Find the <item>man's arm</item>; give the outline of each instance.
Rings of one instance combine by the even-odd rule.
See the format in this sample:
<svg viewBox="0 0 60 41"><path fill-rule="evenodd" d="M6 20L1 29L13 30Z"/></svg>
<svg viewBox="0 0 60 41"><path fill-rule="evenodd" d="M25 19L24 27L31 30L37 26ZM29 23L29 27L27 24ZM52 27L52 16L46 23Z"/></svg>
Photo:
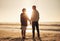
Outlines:
<svg viewBox="0 0 60 41"><path fill-rule="evenodd" d="M37 10L38 15L38 19L39 21L40 16L38 11Z"/></svg>

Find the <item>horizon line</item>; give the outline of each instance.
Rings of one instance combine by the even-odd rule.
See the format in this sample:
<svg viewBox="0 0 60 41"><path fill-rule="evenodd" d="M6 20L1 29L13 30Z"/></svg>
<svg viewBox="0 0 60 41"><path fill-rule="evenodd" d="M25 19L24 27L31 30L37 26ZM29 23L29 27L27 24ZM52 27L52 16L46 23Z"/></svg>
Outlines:
<svg viewBox="0 0 60 41"><path fill-rule="evenodd" d="M40 22L40 24L38 25L43 26L60 26L60 22ZM6 22L2 23L1 21L0 25L17 25L18 26L22 24L17 22L15 23L13 23L9 22L11 23ZM30 25L29 23L28 25Z"/></svg>

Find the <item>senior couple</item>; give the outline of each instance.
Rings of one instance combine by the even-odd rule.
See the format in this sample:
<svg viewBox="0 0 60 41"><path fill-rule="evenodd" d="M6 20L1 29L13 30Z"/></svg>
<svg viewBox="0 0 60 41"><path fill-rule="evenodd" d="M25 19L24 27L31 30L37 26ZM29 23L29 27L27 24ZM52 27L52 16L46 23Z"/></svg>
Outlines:
<svg viewBox="0 0 60 41"><path fill-rule="evenodd" d="M33 36L32 36L34 39L35 35L35 27L37 31L38 38L40 38L39 29L39 23L38 25L39 17L39 12L37 10L35 5L33 5L32 8L32 14L31 19L28 18L26 14L26 9L24 8L23 7L22 12L20 16L21 23L21 27L22 31L21 29L22 37L24 40L25 38L26 34L25 36L26 32L27 22L29 20L31 22L32 26L32 30Z"/></svg>

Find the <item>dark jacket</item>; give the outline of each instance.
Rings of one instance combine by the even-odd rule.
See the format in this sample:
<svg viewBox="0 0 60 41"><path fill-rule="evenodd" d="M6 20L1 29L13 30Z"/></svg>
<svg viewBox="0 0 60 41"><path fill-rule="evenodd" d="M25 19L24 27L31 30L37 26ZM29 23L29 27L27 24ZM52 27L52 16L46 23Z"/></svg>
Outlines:
<svg viewBox="0 0 60 41"><path fill-rule="evenodd" d="M22 12L20 16L22 16L20 18L21 22L21 26L27 26L27 19L28 21L26 14L22 14Z"/></svg>

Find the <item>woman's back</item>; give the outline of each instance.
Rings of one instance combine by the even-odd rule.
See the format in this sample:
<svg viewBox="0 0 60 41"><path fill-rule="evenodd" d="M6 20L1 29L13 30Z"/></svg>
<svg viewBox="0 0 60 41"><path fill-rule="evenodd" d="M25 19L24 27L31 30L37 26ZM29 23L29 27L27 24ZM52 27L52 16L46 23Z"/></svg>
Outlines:
<svg viewBox="0 0 60 41"><path fill-rule="evenodd" d="M27 18L26 14L21 13L21 25L23 26L27 26Z"/></svg>

